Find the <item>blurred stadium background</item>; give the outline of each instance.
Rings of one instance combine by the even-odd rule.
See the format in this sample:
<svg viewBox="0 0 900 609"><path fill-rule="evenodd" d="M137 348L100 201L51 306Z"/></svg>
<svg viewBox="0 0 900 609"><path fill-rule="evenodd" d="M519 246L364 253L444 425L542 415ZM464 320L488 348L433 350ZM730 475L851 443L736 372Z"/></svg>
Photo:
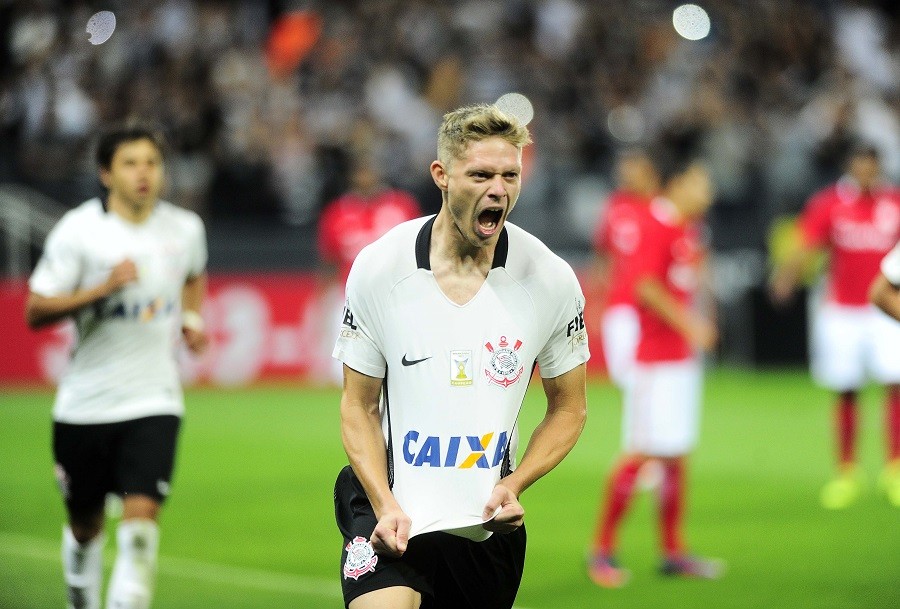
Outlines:
<svg viewBox="0 0 900 609"><path fill-rule="evenodd" d="M712 22L708 37L689 42L672 28L673 1L649 0L126 1L0 0L0 336L0 419L5 457L0 480L0 608L60 606L56 541L62 509L51 485L48 423L52 381L59 375L71 337L66 327L31 334L22 322L25 282L48 230L64 211L100 192L90 146L97 129L108 121L136 117L159 122L171 139L169 199L199 212L207 224L212 280L205 314L214 329L214 347L201 362L185 361L189 415L177 490L165 519L158 607L337 607L335 543L330 514L330 484L342 458L336 420L337 391L327 386L331 310L316 249L316 222L323 205L347 189L351 160L364 150L391 184L412 191L426 212L436 212L441 201L427 171L441 114L463 103L491 101L512 90L528 95L535 109L524 193L512 219L541 238L579 269L588 270L591 232L612 181L614 155L625 146L673 136L690 143L706 157L715 177L718 197L709 217L722 339L709 385L704 436L697 457L690 537L732 563L732 575L717 584L663 584L651 576L652 519L633 515L635 583L619 595L593 589L581 571L601 478L617 447L617 398L605 381L595 336L591 423L573 458L527 496L533 542L521 598L522 607L717 606L900 607L900 532L896 512L874 499L840 516L820 513L815 494L830 467L827 395L812 388L805 374L807 311L802 297L789 310L774 312L763 292L771 254L783 246L792 218L812 191L838 176L843 151L859 135L878 145L889 178L900 181L900 10L894 0L720 0L701 2ZM99 10L114 11L118 26L107 43L91 46L84 25ZM881 452L876 395L864 429L866 458L875 465Z"/></svg>

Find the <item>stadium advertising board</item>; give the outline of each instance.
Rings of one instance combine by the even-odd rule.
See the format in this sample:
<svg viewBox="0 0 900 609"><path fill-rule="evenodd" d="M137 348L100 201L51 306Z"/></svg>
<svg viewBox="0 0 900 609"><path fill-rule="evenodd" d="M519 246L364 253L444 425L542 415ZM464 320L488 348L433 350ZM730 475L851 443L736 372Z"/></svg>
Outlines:
<svg viewBox="0 0 900 609"><path fill-rule="evenodd" d="M210 277L203 313L210 335L210 349L198 360L181 353L182 374L186 383L238 386L260 381L297 381L326 384L334 381L340 372L330 355L342 312L343 298L340 288L324 285L311 273L286 274L214 275ZM24 322L24 307L27 296L27 286L24 281L0 281L0 331L4 337L4 355L0 360L0 385L53 384L64 371L74 337L73 328L68 322L37 331L30 330ZM593 354L589 367L595 374L603 371L599 337L596 333L598 324L588 324ZM592 315L589 303L588 318Z"/></svg>

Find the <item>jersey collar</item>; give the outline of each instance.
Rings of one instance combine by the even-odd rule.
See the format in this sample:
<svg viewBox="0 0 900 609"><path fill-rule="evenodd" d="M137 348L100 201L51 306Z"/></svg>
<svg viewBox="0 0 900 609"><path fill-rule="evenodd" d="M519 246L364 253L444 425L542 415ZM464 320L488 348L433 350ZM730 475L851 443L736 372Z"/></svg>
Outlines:
<svg viewBox="0 0 900 609"><path fill-rule="evenodd" d="M430 259L430 246L433 227L436 217L436 215L430 218L421 228L417 236L415 244L415 251L417 267L426 270L431 270ZM505 267L507 259L509 246L506 226L504 226L499 236L495 249L491 269L496 268Z"/></svg>

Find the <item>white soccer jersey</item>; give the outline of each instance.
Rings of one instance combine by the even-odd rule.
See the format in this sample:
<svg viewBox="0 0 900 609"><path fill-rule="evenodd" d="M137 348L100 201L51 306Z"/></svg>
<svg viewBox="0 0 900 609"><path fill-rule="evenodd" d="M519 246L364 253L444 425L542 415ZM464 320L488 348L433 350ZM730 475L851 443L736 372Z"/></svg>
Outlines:
<svg viewBox="0 0 900 609"><path fill-rule="evenodd" d="M589 355L583 316L584 298L572 268L533 236L508 222L496 246L493 267L480 291L467 304L458 306L442 293L430 269L429 252L434 216L403 223L359 253L347 281L347 309L333 355L352 369L384 380L381 409L394 496L412 521L411 535L441 530L481 541L491 535L481 527L483 509L503 471L514 468L517 439L516 422L535 362L544 378L556 377L585 362Z"/></svg>
<svg viewBox="0 0 900 609"><path fill-rule="evenodd" d="M890 252L885 257L882 261L880 267L883 274L893 286L900 287L900 242L898 242Z"/></svg>
<svg viewBox="0 0 900 609"><path fill-rule="evenodd" d="M61 422L82 424L115 422L159 414L183 414L183 402L174 354L180 323L181 293L185 280L203 272L207 258L205 231L201 220L196 214L161 201L143 224L133 224L116 214L106 211L101 200L95 198L66 213L48 237L44 252L29 281L30 291L48 297L93 287L106 281L113 266L128 258L138 267L138 279L107 298L81 310L74 317L78 338L68 368L60 382L54 407L54 419Z"/></svg>

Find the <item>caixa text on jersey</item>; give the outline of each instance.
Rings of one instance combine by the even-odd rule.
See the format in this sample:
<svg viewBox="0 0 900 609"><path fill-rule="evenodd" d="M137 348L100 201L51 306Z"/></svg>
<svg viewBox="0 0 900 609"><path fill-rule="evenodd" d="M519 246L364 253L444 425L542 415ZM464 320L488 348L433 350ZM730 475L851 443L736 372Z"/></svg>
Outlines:
<svg viewBox="0 0 900 609"><path fill-rule="evenodd" d="M479 436L475 435L459 436L425 436L414 430L410 430L405 435L403 445L403 456L406 463L415 467L438 467L468 469L473 467L485 469L494 468L501 464L508 444L508 432L492 432Z"/></svg>

